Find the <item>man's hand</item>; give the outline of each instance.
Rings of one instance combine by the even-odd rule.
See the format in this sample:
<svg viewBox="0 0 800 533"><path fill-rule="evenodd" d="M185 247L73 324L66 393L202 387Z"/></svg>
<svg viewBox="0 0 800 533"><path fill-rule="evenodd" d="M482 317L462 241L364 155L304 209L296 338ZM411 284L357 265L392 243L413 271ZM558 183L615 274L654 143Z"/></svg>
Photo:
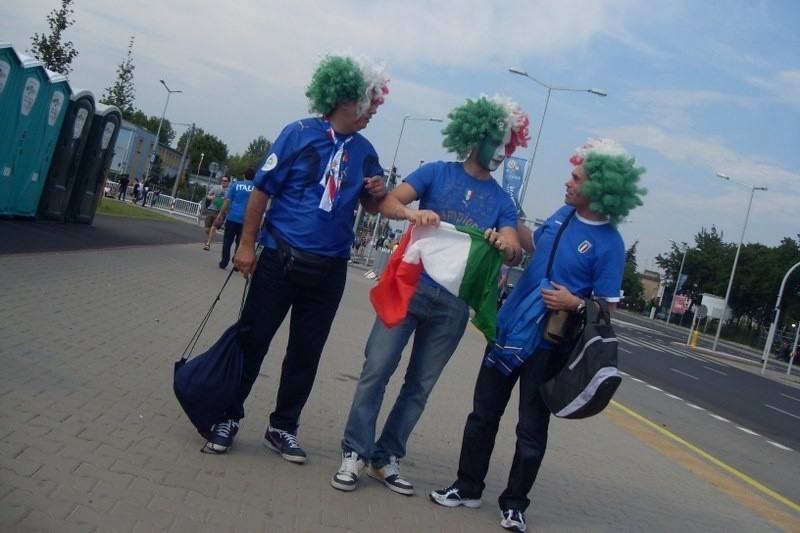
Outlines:
<svg viewBox="0 0 800 533"><path fill-rule="evenodd" d="M405 209L406 220L414 223L420 226L431 226L438 227L440 223L440 218L438 214L430 210L417 210L409 208Z"/></svg>
<svg viewBox="0 0 800 533"><path fill-rule="evenodd" d="M503 253L504 261L509 262L509 261L513 262L518 255L515 243L509 242L508 237L497 231L493 228L489 228L484 231L484 236L490 246L495 248Z"/></svg>
<svg viewBox="0 0 800 533"><path fill-rule="evenodd" d="M255 269L257 260L255 250L255 248L251 246L240 246L236 251L233 262L235 268L242 273L242 275L246 278L251 276Z"/></svg>
<svg viewBox="0 0 800 533"><path fill-rule="evenodd" d="M380 199L387 195L386 185L382 176L375 175L377 176L367 177L369 178L364 178L365 187L371 196L376 199Z"/></svg>
<svg viewBox="0 0 800 533"><path fill-rule="evenodd" d="M574 312L582 299L574 295L565 287L556 283L550 282L554 289L542 289L542 295L544 303L549 310Z"/></svg>

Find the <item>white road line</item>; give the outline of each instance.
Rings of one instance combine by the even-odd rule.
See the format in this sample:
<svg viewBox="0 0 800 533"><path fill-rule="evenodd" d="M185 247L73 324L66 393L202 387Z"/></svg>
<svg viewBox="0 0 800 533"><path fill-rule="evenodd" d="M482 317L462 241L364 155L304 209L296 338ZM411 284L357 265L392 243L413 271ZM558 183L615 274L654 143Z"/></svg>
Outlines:
<svg viewBox="0 0 800 533"><path fill-rule="evenodd" d="M619 345L619 350L624 352L627 353L632 353L634 352L625 349L620 346Z"/></svg>
<svg viewBox="0 0 800 533"><path fill-rule="evenodd" d="M670 368L670 370L677 373L691 378L697 380L699 380L699 378L695 376L691 375L687 373L682 372L673 368Z"/></svg>
<svg viewBox="0 0 800 533"><path fill-rule="evenodd" d="M775 407L768 404L763 404L764 406L782 413L800 420L800 416L794 414Z"/></svg>
<svg viewBox="0 0 800 533"><path fill-rule="evenodd" d="M730 422L730 421L723 417L719 415L709 412L709 415L714 418L722 422Z"/></svg>
<svg viewBox="0 0 800 533"><path fill-rule="evenodd" d="M796 401L800 401L800 398L798 398L781 393L780 394L780 395L786 398Z"/></svg>
<svg viewBox="0 0 800 533"><path fill-rule="evenodd" d="M703 368L704 368L710 371L726 376L729 375L726 373L704 365Z"/></svg>
<svg viewBox="0 0 800 533"><path fill-rule="evenodd" d="M692 403L686 402L686 405L697 410L702 411L706 411L706 409L702 407Z"/></svg>
<svg viewBox="0 0 800 533"><path fill-rule="evenodd" d="M675 395L668 393L665 392L665 395L671 398L679 401L683 401L683 399Z"/></svg>
<svg viewBox="0 0 800 533"><path fill-rule="evenodd" d="M647 387L651 388L652 389L660 392L664 392L663 389L661 389L655 386L648 384L647 383Z"/></svg>
<svg viewBox="0 0 800 533"><path fill-rule="evenodd" d="M740 427L741 426L736 426L736 428L748 434L755 436L760 436L759 434L753 431L746 428Z"/></svg>
<svg viewBox="0 0 800 533"><path fill-rule="evenodd" d="M785 446L776 442L767 440L768 443L780 449L787 451L793 451L792 449Z"/></svg>

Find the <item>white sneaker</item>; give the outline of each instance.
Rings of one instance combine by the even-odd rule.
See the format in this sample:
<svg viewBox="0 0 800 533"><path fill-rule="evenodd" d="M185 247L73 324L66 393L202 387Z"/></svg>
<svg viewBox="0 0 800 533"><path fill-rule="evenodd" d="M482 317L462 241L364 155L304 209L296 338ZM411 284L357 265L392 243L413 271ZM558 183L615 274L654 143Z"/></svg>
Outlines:
<svg viewBox="0 0 800 533"><path fill-rule="evenodd" d="M335 488L344 491L352 491L356 488L359 478L362 476L365 469L365 461L354 451L342 452L342 463L340 468L331 480L331 485Z"/></svg>
<svg viewBox="0 0 800 533"><path fill-rule="evenodd" d="M382 482L391 490L397 493L410 496L414 494L414 489L412 484L404 478L400 470L399 462L396 457L392 456L389 463L380 468L371 465L367 473L371 477Z"/></svg>

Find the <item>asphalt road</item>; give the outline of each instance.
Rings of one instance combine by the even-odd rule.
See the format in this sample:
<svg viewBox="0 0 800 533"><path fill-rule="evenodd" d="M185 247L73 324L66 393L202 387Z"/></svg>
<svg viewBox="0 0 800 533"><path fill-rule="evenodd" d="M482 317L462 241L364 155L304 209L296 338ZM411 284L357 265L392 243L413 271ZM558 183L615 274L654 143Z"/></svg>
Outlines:
<svg viewBox="0 0 800 533"><path fill-rule="evenodd" d="M136 246L151 246L175 244L202 243L204 236L201 226L178 219L168 221L101 215L97 215L92 225L21 219L0 219L0 255L71 251Z"/></svg>

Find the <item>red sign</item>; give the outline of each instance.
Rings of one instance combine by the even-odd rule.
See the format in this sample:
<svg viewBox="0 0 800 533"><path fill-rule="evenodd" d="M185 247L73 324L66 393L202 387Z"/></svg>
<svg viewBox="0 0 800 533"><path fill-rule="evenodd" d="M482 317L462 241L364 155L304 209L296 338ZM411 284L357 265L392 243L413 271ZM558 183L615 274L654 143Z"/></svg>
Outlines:
<svg viewBox="0 0 800 533"><path fill-rule="evenodd" d="M673 299L671 313L683 314L688 310L690 306L690 299L686 296L680 295L676 295Z"/></svg>

